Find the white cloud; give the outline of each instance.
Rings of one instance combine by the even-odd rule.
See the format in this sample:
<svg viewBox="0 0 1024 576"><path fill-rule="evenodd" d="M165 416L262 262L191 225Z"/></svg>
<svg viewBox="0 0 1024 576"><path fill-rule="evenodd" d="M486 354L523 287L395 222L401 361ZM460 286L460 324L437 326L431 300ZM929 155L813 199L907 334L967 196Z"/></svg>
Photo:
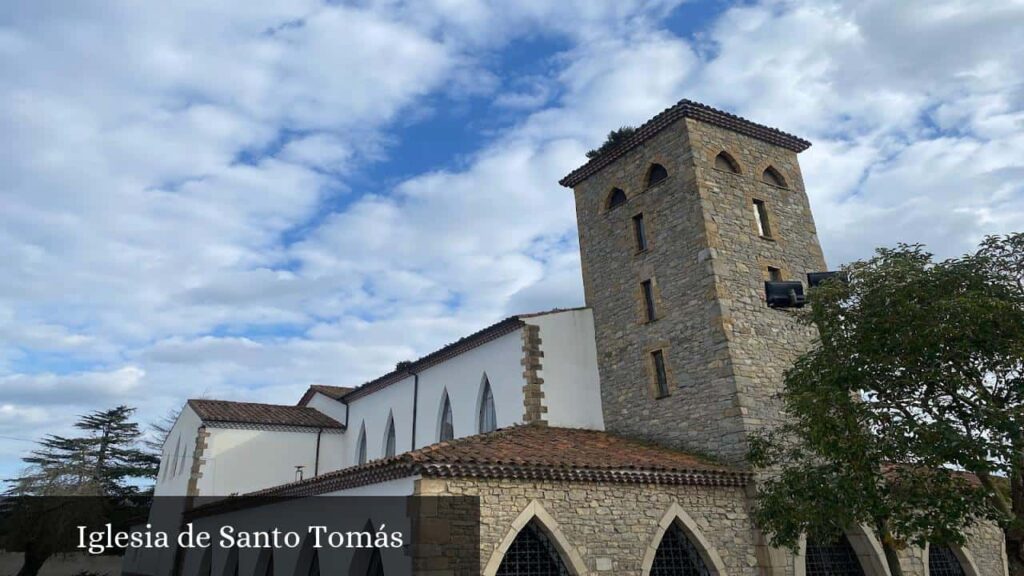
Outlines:
<svg viewBox="0 0 1024 576"><path fill-rule="evenodd" d="M194 0L140 8L117 3L77 4L54 11L43 2L17 4L0 22L0 131L18 136L0 142L0 367L0 435L25 424L20 435L42 433L42 419L75 415L128 397L146 419L189 397L203 396L288 402L310 382L352 385L508 314L582 303L572 194L556 185L610 129L643 121L683 96L700 100L807 137L816 144L800 158L826 253L832 265L867 255L875 245L924 240L944 256L964 252L985 232L1008 231L1024 222L1022 193L1024 48L1014 34L1024 20L1021 3L856 2L768 1L729 8L695 44L659 28L659 21L677 2L485 2L481 0L371 1L352 8L307 0L246 2ZM483 97L513 122L451 167L414 176L380 189L352 177L365 163L386 160L391 127L431 117L444 97L454 102ZM544 62L551 72L510 79L489 68L508 43L541 36L555 37L569 46ZM75 368L48 370L45 362L54 354ZM0 441L0 459L19 451Z"/></svg>

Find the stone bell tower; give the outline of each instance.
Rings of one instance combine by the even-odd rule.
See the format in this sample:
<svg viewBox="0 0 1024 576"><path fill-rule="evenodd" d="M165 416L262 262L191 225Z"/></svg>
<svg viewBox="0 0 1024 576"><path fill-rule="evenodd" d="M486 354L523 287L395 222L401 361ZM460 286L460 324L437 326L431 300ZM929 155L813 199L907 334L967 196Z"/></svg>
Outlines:
<svg viewBox="0 0 1024 576"><path fill-rule="evenodd" d="M806 280L806 273L826 270L796 155L811 144L794 136L685 99L639 127L630 139L567 175L560 183L574 190L587 306L593 308L605 424L609 431L708 454L729 462L742 463L750 434L779 420L782 411L777 397L785 371L814 338L814 331L798 323L790 310L768 308L764 295L764 280Z"/></svg>

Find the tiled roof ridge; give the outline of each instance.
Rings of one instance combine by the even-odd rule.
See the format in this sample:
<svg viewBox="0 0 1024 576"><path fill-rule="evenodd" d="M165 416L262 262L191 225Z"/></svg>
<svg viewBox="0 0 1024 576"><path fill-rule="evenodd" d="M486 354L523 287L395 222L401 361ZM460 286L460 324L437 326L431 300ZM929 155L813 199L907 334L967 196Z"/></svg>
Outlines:
<svg viewBox="0 0 1024 576"><path fill-rule="evenodd" d="M282 404L242 401L217 399L203 398L191 398L186 401L191 404L194 403L218 403L223 404L246 405L291 409L300 408L305 408L287 404Z"/></svg>
<svg viewBox="0 0 1024 576"><path fill-rule="evenodd" d="M403 368L398 368L354 388L341 399L345 401L363 396L407 377L410 373L422 370L509 333L525 325L525 319L563 312L585 310L587 306L567 308L555 308L537 312L516 314L508 317L448 344L413 361Z"/></svg>
<svg viewBox="0 0 1024 576"><path fill-rule="evenodd" d="M694 101L683 99L658 114L637 128L632 136L618 146L590 160L560 180L559 184L566 187L573 187L656 134L680 118L692 118L780 146L799 153L811 146L810 142L796 136L762 124L756 123L725 111Z"/></svg>
<svg viewBox="0 0 1024 576"><path fill-rule="evenodd" d="M267 424L317 428L345 428L342 423L312 407L226 400L192 398L187 400L186 404L191 407L200 419L207 422L250 424ZM250 412L244 413L236 412L230 415L223 414L223 408L234 408L246 410L264 410L262 414ZM294 419L293 416L302 416Z"/></svg>
<svg viewBox="0 0 1024 576"><path fill-rule="evenodd" d="M321 393L335 400L339 400L354 389L351 387L321 384L310 384L296 405L299 406L306 406L315 393Z"/></svg>
<svg viewBox="0 0 1024 576"><path fill-rule="evenodd" d="M521 327L523 323L519 316L511 316L448 344L430 353L410 362L406 367L396 369L356 387L342 398L346 401L363 396L407 377L410 373L427 368L476 347L509 333Z"/></svg>
<svg viewBox="0 0 1024 576"><path fill-rule="evenodd" d="M419 474L430 477L479 477L640 483L687 484L723 486L744 486L752 477L749 471L727 466L665 446L615 435L604 431L579 428L545 427L530 425L518 425L490 432L437 443L391 457L329 472L319 476L272 487L245 495L245 497L274 496L304 496L337 491ZM469 458L456 455L447 460L431 458L446 451L476 444L491 444L535 432L578 434L607 438L661 452L668 456L686 455L705 467L665 466L660 468L634 465L604 465L593 463L585 465L536 463L524 458L511 457L507 459ZM516 446L531 447L525 442L513 442Z"/></svg>

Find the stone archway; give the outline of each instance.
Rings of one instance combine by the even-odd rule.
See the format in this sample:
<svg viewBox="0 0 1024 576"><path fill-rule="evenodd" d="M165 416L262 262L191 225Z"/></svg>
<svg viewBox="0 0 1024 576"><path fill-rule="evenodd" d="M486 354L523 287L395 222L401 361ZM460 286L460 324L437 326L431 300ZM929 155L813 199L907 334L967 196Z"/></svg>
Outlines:
<svg viewBox="0 0 1024 576"><path fill-rule="evenodd" d="M859 526L847 530L845 535L856 554L862 570L865 576L892 576L886 563L883 550L881 544L871 531L864 526ZM801 537L799 552L795 559L795 576L806 576L806 537Z"/></svg>
<svg viewBox="0 0 1024 576"><path fill-rule="evenodd" d="M650 574L659 547L668 529L674 524L679 526L694 545L712 576L728 576L724 564L714 547L708 542L699 529L696 523L679 504L674 502L662 517L654 534L647 547L641 567L641 574L645 576Z"/></svg>
<svg viewBox="0 0 1024 576"><path fill-rule="evenodd" d="M483 576L495 576L506 554L521 531L532 521L536 522L557 551L564 566L574 576L588 576L588 572L585 564L560 528L558 523L544 508L538 501L534 500L525 508L513 522L506 535L494 551L482 572Z"/></svg>
<svg viewBox="0 0 1024 576"><path fill-rule="evenodd" d="M966 576L980 576L980 572L978 569L973 557L969 551L961 546L949 545L959 564ZM930 544L921 550L925 576L931 576L930 563L930 556L931 546Z"/></svg>

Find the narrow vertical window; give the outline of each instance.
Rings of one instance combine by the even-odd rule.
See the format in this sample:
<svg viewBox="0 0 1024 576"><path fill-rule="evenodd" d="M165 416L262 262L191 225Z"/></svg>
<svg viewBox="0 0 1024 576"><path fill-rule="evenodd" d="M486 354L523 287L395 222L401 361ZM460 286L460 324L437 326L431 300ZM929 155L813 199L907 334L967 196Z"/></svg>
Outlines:
<svg viewBox="0 0 1024 576"><path fill-rule="evenodd" d="M643 214L642 213L634 216L632 220L635 240L638 252L644 252L647 248L646 233Z"/></svg>
<svg viewBox="0 0 1024 576"><path fill-rule="evenodd" d="M387 458L395 456L396 452L396 435L393 415L389 413L386 432L384 451L384 457Z"/></svg>
<svg viewBox="0 0 1024 576"><path fill-rule="evenodd" d="M766 238L772 238L772 233L769 223L768 212L764 201L755 199L753 201L753 208L755 220L757 224L757 229L760 236Z"/></svg>
<svg viewBox="0 0 1024 576"><path fill-rule="evenodd" d="M446 441L454 439L454 435L452 409L447 391L445 391L443 397L440 424L439 441Z"/></svg>
<svg viewBox="0 0 1024 576"><path fill-rule="evenodd" d="M664 355L662 350L654 350L651 354L655 372L657 398L666 397L669 393L668 381L665 363Z"/></svg>
<svg viewBox="0 0 1024 576"><path fill-rule="evenodd" d="M179 472L179 459L181 439L180 434L177 438L176 443L174 454L172 460L170 464L172 468L171 477L177 476Z"/></svg>
<svg viewBox="0 0 1024 576"><path fill-rule="evenodd" d="M782 271L778 268L772 267L767 267L768 275L768 279L773 282L778 282L783 281Z"/></svg>
<svg viewBox="0 0 1024 576"><path fill-rule="evenodd" d="M648 322L653 322L656 318L656 313L653 289L653 285L651 280L644 280L641 284L644 299L646 320Z"/></svg>
<svg viewBox="0 0 1024 576"><path fill-rule="evenodd" d="M495 408L493 395L488 378L484 374L482 391L478 417L479 421L479 433L485 433L497 430Z"/></svg>
<svg viewBox="0 0 1024 576"><path fill-rule="evenodd" d="M363 423L361 427L358 439L357 452L357 465L361 465L367 463L367 449L365 427L365 423Z"/></svg>

